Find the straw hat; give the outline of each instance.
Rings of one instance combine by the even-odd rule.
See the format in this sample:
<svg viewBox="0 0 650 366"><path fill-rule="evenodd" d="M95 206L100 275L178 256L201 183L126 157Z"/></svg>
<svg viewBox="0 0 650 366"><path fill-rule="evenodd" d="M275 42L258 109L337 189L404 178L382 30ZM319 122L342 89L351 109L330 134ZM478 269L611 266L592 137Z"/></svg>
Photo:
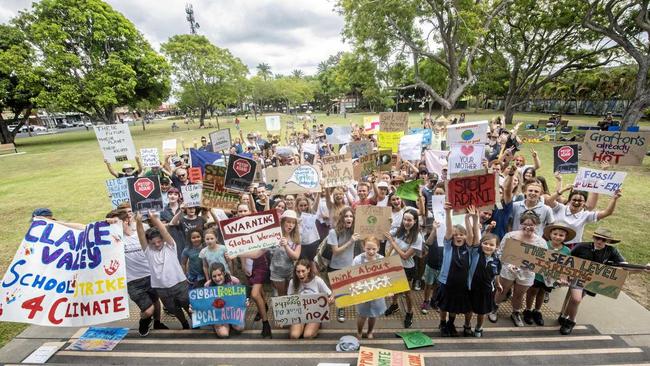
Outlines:
<svg viewBox="0 0 650 366"><path fill-rule="evenodd" d="M297 220L298 217L297 216L296 212L293 210L286 210L282 213L281 218L281 219L285 218Z"/></svg>
<svg viewBox="0 0 650 366"><path fill-rule="evenodd" d="M552 224L548 225L544 228L544 234L543 232L545 238L550 239L550 232L556 229L564 230L566 232L566 236L565 241L569 241L575 238L576 234L575 230L572 228L566 223L562 221L559 221Z"/></svg>
<svg viewBox="0 0 650 366"><path fill-rule="evenodd" d="M612 232L608 229L602 227L598 227L593 234L594 239L595 238L601 238L607 241L608 243L613 244L619 243L622 240L616 239L614 239Z"/></svg>
<svg viewBox="0 0 650 366"><path fill-rule="evenodd" d="M127 163L125 164L124 164L122 168L122 172L124 172L129 169L135 170L133 169L135 169L132 164Z"/></svg>

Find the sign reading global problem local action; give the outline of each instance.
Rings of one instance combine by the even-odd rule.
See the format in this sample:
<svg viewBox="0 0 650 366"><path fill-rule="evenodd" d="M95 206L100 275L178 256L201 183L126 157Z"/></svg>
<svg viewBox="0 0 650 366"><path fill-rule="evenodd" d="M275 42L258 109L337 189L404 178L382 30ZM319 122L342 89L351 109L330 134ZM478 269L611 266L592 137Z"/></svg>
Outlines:
<svg viewBox="0 0 650 366"><path fill-rule="evenodd" d="M192 309L192 325L194 329L202 326L218 324L228 324L244 326L245 322L246 300L246 287L242 285L227 285L223 286L217 286L198 288L190 290L189 295L190 302Z"/></svg>
<svg viewBox="0 0 650 366"><path fill-rule="evenodd" d="M359 304L372 300L385 297L389 295L404 292L409 290L409 285L399 256L391 256L380 260L367 263L328 273L331 287L335 297L336 305L339 308Z"/></svg>
<svg viewBox="0 0 650 366"><path fill-rule="evenodd" d="M295 324L318 323L329 322L329 311L328 294L293 295L272 297L271 299L274 321L280 326Z"/></svg>
<svg viewBox="0 0 650 366"><path fill-rule="evenodd" d="M597 162L604 161L608 162L612 165L630 166L631 165L642 165L643 159L648 149L648 138L650 135L646 132L630 132L608 131L588 131L585 135L580 156L580 160Z"/></svg>
<svg viewBox="0 0 650 366"><path fill-rule="evenodd" d="M127 296L124 248L118 239L123 235L121 224L111 225L104 221L90 223L82 230L73 229L51 220L43 219L35 219L31 224L2 280L2 289L3 295L0 301L0 321L22 322L46 326L84 326L105 323L129 317L129 301Z"/></svg>
<svg viewBox="0 0 650 366"><path fill-rule="evenodd" d="M228 255L232 257L251 251L270 248L278 245L282 235L280 227L280 222L277 210L272 209L245 216L219 221L220 228L224 239Z"/></svg>
<svg viewBox="0 0 650 366"><path fill-rule="evenodd" d="M565 279L571 282L576 281L576 285L582 287L589 291L616 299L624 283L627 275L627 270L575 257L535 246L512 239L507 239L503 254L501 258L502 262L525 267L547 278L551 278L556 280Z"/></svg>
<svg viewBox="0 0 650 366"><path fill-rule="evenodd" d="M497 201L497 190L496 177L494 173L486 173L482 170L475 173L467 173L451 179L447 181L447 197L452 206L453 212L461 212L471 205L474 205L478 209L486 207L492 208Z"/></svg>

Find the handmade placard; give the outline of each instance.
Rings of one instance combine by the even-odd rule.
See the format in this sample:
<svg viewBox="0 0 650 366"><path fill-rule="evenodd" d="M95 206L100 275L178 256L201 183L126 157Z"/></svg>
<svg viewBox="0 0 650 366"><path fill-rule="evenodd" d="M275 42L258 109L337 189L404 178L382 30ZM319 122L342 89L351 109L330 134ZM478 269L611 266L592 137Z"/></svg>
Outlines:
<svg viewBox="0 0 650 366"><path fill-rule="evenodd" d="M197 288L190 290L189 295L190 302L192 309L192 324L193 328L197 328L208 325L230 324L243 327L245 323L246 301L246 286L240 285L225 285L223 286L217 286Z"/></svg>
<svg viewBox="0 0 650 366"><path fill-rule="evenodd" d="M163 205L162 196L159 179L159 176L149 176L151 177L128 178L127 184L129 191L129 199L133 212L139 212L146 216L146 215L149 210L157 211L163 211Z"/></svg>
<svg viewBox="0 0 650 366"><path fill-rule="evenodd" d="M229 159L225 179L225 187L234 191L247 192L255 176L256 166L257 164L255 160L242 156L236 155L231 155Z"/></svg>
<svg viewBox="0 0 650 366"><path fill-rule="evenodd" d="M266 116L265 118L265 122L267 131L280 131L281 127L280 116L274 115L276 116Z"/></svg>
<svg viewBox="0 0 650 366"><path fill-rule="evenodd" d="M649 147L647 143L650 136L647 132L631 132L609 131L588 131L585 135L580 156L581 161L597 162L604 161L609 162L610 165L633 166L642 165L643 160Z"/></svg>
<svg viewBox="0 0 650 366"><path fill-rule="evenodd" d="M136 152L130 132L128 124L114 124L110 125L97 125L93 126L100 148L103 154L104 159L110 163L114 163L118 161L123 161L135 159Z"/></svg>
<svg viewBox="0 0 650 366"><path fill-rule="evenodd" d="M106 180L106 185L109 196L111 200L112 209L117 208L121 203L130 201L129 200L128 178L115 178Z"/></svg>
<svg viewBox="0 0 650 366"><path fill-rule="evenodd" d="M451 204L454 212L463 212L468 206L473 205L478 209L485 208L491 208L497 203L498 186L496 182L496 175L493 173L486 173L483 171L478 171L474 173L468 173L451 179L447 181L447 199Z"/></svg>
<svg viewBox="0 0 650 366"><path fill-rule="evenodd" d="M205 175L202 186L201 205L202 207L215 208L220 208L226 210L236 209L239 202L239 194L230 193L225 190L224 182L225 182L226 167L217 166L209 164L205 166Z"/></svg>
<svg viewBox="0 0 650 366"><path fill-rule="evenodd" d="M483 169L482 162L485 152L485 145L481 144L459 144L455 143L450 146L450 151L448 159L448 172L452 177L460 173L465 173Z"/></svg>
<svg viewBox="0 0 650 366"><path fill-rule="evenodd" d="M626 172L607 171L581 167L578 170L573 185L574 189L584 191L604 194L612 196L618 190L622 189L623 182L627 174Z"/></svg>
<svg viewBox="0 0 650 366"><path fill-rule="evenodd" d="M202 200L202 184L189 184L181 187L181 191L183 199L183 203L188 207L200 207Z"/></svg>
<svg viewBox="0 0 650 366"><path fill-rule="evenodd" d="M380 131L389 132L406 132L408 128L408 112L381 112L380 115Z"/></svg>
<svg viewBox="0 0 650 366"><path fill-rule="evenodd" d="M579 156L577 144L572 144L570 145L564 145L554 146L553 148L554 166L553 171L562 174L568 174L577 173L578 169L578 156Z"/></svg>
<svg viewBox="0 0 650 366"><path fill-rule="evenodd" d="M157 148L140 148L140 157L142 165L145 168L157 167L160 166L160 161Z"/></svg>
<svg viewBox="0 0 650 366"><path fill-rule="evenodd" d="M257 250L270 248L278 245L282 236L280 225L280 221L277 210L273 209L241 217L237 217L220 221L219 224L224 240L227 252L230 257L235 257L243 253Z"/></svg>
<svg viewBox="0 0 650 366"><path fill-rule="evenodd" d="M451 125L447 126L447 136L446 140L448 144L456 143L467 144L487 144L487 133L489 126L489 121L478 121L476 122L469 122L461 124Z"/></svg>
<svg viewBox="0 0 650 366"><path fill-rule="evenodd" d="M350 158L337 159L337 162L325 162L325 156L322 161L324 161L322 174L323 182L323 187L328 188L333 187L352 185L354 181L354 172L352 162Z"/></svg>
<svg viewBox="0 0 650 366"><path fill-rule="evenodd" d="M355 211L354 232L360 234L363 240L364 239L369 236L374 236L380 240L384 240L384 233L389 232L391 227L391 218L392 216L390 207L382 207L370 205L361 205L356 207Z"/></svg>
<svg viewBox="0 0 650 366"><path fill-rule="evenodd" d="M330 319L328 298L328 294L311 294L309 295L293 295L273 297L271 299L273 317L277 325L280 326L295 324L318 323L329 322Z"/></svg>
<svg viewBox="0 0 650 366"><path fill-rule="evenodd" d="M321 192L320 177L320 167L307 164L302 165L295 165L271 167L265 169L266 174L267 186L271 186L271 192L275 195L280 195L304 193L315 192Z"/></svg>
<svg viewBox="0 0 650 366"><path fill-rule="evenodd" d="M424 366L425 363L423 355L415 353L409 353L400 351L376 348L361 346L359 350L357 365L358 366Z"/></svg>
<svg viewBox="0 0 650 366"><path fill-rule="evenodd" d="M231 138L230 129L222 129L210 133L209 136L211 141L212 147L212 151L216 152L219 151L229 151L231 144Z"/></svg>

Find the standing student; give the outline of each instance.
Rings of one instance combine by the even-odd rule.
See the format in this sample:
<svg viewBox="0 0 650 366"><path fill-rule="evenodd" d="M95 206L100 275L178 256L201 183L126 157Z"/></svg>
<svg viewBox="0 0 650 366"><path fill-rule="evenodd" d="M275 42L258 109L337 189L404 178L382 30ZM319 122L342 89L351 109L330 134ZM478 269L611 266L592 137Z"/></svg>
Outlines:
<svg viewBox="0 0 650 366"><path fill-rule="evenodd" d="M289 283L288 291L288 295L292 295L296 294L301 295L324 294L328 295L328 303L331 304L334 300L332 293L321 277L317 276L311 269L313 266L308 259L299 259L296 263L293 273L292 278ZM305 324L291 324L288 336L292 339L299 339L301 336L306 339L315 338L318 334L321 323L309 323Z"/></svg>
<svg viewBox="0 0 650 366"><path fill-rule="evenodd" d="M183 250L187 247L191 247L191 243L188 241L190 232L194 229L198 229L202 233L206 220L203 216L198 216L198 207L188 207L183 204L178 212L174 216L169 224L171 226L175 226L180 233L182 233L182 242L177 242L178 256L179 260L181 259Z"/></svg>
<svg viewBox="0 0 650 366"><path fill-rule="evenodd" d="M210 264L209 273L210 273L209 280L206 282L205 287L215 287L240 284L239 280L228 272L223 264L218 262ZM242 331L245 327L229 324L223 324L219 325L213 325L213 328L218 338L229 338L231 330L238 332Z"/></svg>
<svg viewBox="0 0 650 366"><path fill-rule="evenodd" d="M280 223L282 234L280 241L279 246L271 248L269 251L271 257L270 268L270 278L274 287L277 292L278 296L286 296L288 283L292 275L294 261L300 257L301 249L299 229L297 225L297 216L294 210L286 210L281 216Z"/></svg>
<svg viewBox="0 0 650 366"><path fill-rule="evenodd" d="M188 240L191 246L184 248L181 257L181 264L184 269L186 275L191 289L203 287L206 281L205 275L203 271L203 266L202 259L199 257L200 253L204 247L202 230L195 228L190 230L188 237Z"/></svg>
<svg viewBox="0 0 650 366"><path fill-rule="evenodd" d="M355 246L360 237L359 233L353 233L355 217L351 207L345 207L340 211L339 216L334 229L331 229L327 238L327 244L332 247L332 256L327 271L331 272L351 266L354 258ZM344 309L340 308L337 311L337 318L340 323L345 321Z"/></svg>
<svg viewBox="0 0 650 366"><path fill-rule="evenodd" d="M380 298L356 305L357 315L357 336L360 338L366 338L370 339L374 338L373 332L377 317L382 316L386 309L386 306L384 298ZM373 236L369 236L364 240L363 245L364 253L360 254L354 258L352 265L354 266L382 259L384 257L378 253L379 247L379 240ZM368 323L367 333L363 333L364 323Z"/></svg>
<svg viewBox="0 0 650 366"><path fill-rule="evenodd" d="M230 273L230 268L232 268L232 260L226 259L226 250L225 245L219 244L217 237L217 232L212 228L205 231L204 238L206 245L199 253L199 257L202 261L202 266L205 277L209 282L210 278L210 267L215 263L221 263L224 265L226 272Z"/></svg>

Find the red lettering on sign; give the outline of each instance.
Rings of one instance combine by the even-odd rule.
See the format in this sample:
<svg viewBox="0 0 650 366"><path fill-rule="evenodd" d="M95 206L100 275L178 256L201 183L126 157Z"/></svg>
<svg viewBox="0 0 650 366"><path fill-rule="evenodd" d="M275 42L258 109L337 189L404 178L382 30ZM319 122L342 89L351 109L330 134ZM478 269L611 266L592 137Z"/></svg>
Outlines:
<svg viewBox="0 0 650 366"><path fill-rule="evenodd" d="M447 198L451 204L454 211L460 211L473 204L476 208L493 206L496 202L496 192L495 177L493 173L491 174L486 174L454 178L448 181Z"/></svg>

